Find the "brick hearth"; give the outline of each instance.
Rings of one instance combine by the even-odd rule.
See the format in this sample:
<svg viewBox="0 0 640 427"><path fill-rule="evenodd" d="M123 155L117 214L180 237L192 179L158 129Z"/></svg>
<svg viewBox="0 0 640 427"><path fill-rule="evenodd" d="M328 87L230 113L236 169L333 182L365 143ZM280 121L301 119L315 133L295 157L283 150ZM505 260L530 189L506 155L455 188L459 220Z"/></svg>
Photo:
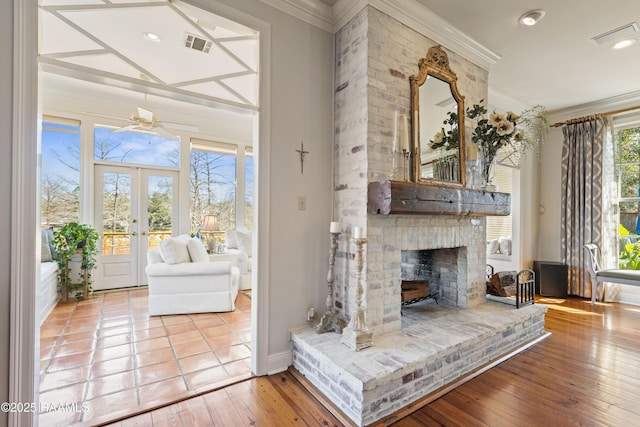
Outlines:
<svg viewBox="0 0 640 427"><path fill-rule="evenodd" d="M376 336L372 347L355 352L339 342L340 335L335 333L317 334L310 327L292 331L294 351L294 366L313 384L358 425L366 425L388 415L513 349L544 334L544 316L547 306L531 305L517 310L506 304L490 302L468 309L445 308L428 301L403 308L402 328L397 331Z"/></svg>

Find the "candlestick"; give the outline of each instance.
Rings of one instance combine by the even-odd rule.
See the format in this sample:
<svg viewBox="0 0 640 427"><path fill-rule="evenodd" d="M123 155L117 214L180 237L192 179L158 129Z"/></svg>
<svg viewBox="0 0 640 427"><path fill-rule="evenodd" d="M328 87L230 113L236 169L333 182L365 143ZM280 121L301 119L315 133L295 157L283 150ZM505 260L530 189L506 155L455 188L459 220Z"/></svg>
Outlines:
<svg viewBox="0 0 640 427"><path fill-rule="evenodd" d="M340 224L341 223L332 221L330 224L330 233L340 233Z"/></svg>
<svg viewBox="0 0 640 427"><path fill-rule="evenodd" d="M366 311L367 307L366 294L366 289L362 282L362 273L364 261L363 248L367 242L367 238L353 238L352 241L356 246L356 275L355 304L352 309L350 324L344 330L340 342L346 345L354 351L358 351L371 346L373 333L369 331L366 322Z"/></svg>

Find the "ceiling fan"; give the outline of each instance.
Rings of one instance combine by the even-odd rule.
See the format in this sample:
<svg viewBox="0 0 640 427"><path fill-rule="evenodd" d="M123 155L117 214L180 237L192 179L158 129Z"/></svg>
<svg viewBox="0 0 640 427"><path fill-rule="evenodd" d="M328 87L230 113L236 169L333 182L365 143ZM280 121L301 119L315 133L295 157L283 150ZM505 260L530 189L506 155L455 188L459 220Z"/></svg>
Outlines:
<svg viewBox="0 0 640 427"><path fill-rule="evenodd" d="M156 135L172 140L177 139L177 136L168 131L166 128L191 132L199 132L198 126L194 125L185 124L160 121L150 109L146 109L147 97L145 93L145 107L137 107L137 111L134 111L129 118L118 117L96 113L87 112L87 114L94 116L108 118L130 122L131 124L118 128L114 132L134 131Z"/></svg>

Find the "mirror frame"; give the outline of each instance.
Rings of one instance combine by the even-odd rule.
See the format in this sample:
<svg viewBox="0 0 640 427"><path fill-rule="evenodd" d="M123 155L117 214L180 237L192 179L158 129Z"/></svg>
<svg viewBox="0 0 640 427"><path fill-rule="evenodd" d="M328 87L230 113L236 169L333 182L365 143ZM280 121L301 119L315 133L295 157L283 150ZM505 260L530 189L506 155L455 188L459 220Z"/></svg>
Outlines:
<svg viewBox="0 0 640 427"><path fill-rule="evenodd" d="M435 185L451 187L466 187L466 152L464 118L464 97L460 95L457 86L457 76L450 68L447 54L442 50L441 46L437 45L429 49L426 57L419 60L419 74L410 76L412 125L412 160L411 181L421 183L429 183ZM459 145L458 149L460 170L460 180L456 182L421 178L420 131L419 89L426 81L429 75L449 84L453 98L457 103L458 111Z"/></svg>

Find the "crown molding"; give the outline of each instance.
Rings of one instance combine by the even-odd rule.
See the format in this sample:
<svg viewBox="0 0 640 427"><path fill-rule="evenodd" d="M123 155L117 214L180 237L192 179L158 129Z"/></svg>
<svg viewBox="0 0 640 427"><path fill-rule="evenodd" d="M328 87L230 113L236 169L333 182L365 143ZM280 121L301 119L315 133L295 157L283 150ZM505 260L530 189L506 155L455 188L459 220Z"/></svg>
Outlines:
<svg viewBox="0 0 640 427"><path fill-rule="evenodd" d="M552 111L548 114L550 122L561 122L563 121L595 114L602 114L623 109L640 106L640 91L637 91L608 98Z"/></svg>
<svg viewBox="0 0 640 427"><path fill-rule="evenodd" d="M338 0L332 8L318 0L260 0L263 2L329 32L336 33L362 10L365 6L369 5L385 13L408 27L452 51L488 71L500 59L499 55L480 44L464 33L416 1L412 0Z"/></svg>
<svg viewBox="0 0 640 427"><path fill-rule="evenodd" d="M332 8L328 5L318 0L259 0L268 5L291 15L301 20L333 34L334 23L333 25L333 15Z"/></svg>
<svg viewBox="0 0 640 427"><path fill-rule="evenodd" d="M527 105L516 99L499 91L492 89L490 86L488 89L488 105L487 110L494 109L505 111L513 111L519 114L519 113L532 107L531 105Z"/></svg>

